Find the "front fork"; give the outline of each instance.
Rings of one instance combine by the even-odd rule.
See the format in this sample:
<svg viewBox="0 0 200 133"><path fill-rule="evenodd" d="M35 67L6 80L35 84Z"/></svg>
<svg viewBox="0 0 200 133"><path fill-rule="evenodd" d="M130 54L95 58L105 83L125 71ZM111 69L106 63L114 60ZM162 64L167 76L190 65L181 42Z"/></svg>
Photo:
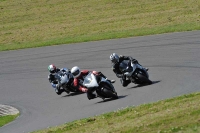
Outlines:
<svg viewBox="0 0 200 133"><path fill-rule="evenodd" d="M102 85L101 84L105 84L108 85L109 88L111 88L111 91L116 92L114 86L110 83L108 82L110 81L104 81L106 82L101 82L100 85L100 86L102 90Z"/></svg>
<svg viewBox="0 0 200 133"><path fill-rule="evenodd" d="M149 76L147 72L145 72L147 71L143 69L145 68L141 69L136 69L136 70L132 77L133 79L133 81L134 79L136 83L141 81L138 80L140 80L137 75L139 74L139 73L148 78L149 78Z"/></svg>

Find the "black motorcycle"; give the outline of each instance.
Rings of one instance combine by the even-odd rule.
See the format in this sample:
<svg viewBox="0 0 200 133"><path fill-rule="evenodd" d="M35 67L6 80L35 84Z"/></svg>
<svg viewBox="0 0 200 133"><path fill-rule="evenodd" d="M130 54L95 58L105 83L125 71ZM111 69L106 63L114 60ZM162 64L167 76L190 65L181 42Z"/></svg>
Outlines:
<svg viewBox="0 0 200 133"><path fill-rule="evenodd" d="M125 60L121 62L119 66L120 71L132 82L136 84L144 85L145 84L152 84L152 82L149 78L149 75L145 68L143 68L140 64L136 63L133 63L133 62L129 60Z"/></svg>

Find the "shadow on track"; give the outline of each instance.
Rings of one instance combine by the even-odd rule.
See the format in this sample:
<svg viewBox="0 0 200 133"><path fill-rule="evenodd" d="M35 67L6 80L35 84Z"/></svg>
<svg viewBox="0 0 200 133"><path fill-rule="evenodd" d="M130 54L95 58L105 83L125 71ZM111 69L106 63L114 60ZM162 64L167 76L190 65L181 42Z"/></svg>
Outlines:
<svg viewBox="0 0 200 133"><path fill-rule="evenodd" d="M126 89L139 88L140 87L152 85L158 83L162 81L151 81L154 83L150 84L138 85L137 85Z"/></svg>
<svg viewBox="0 0 200 133"><path fill-rule="evenodd" d="M151 84L155 84L161 82L161 80L159 81L152 81L153 83Z"/></svg>
<svg viewBox="0 0 200 133"><path fill-rule="evenodd" d="M76 95L85 94L84 92L73 92L64 96L61 97L63 97L76 96Z"/></svg>
<svg viewBox="0 0 200 133"><path fill-rule="evenodd" d="M97 102L96 104L99 103L103 103L111 101L120 99L126 97L128 95L123 95L125 96L118 96L118 99L114 99L112 98L106 99L102 101Z"/></svg>

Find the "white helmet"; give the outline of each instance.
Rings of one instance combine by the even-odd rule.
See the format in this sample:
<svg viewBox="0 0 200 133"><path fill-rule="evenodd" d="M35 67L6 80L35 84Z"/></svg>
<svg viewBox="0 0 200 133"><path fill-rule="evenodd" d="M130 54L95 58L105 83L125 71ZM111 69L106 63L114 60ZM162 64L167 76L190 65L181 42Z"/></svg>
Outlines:
<svg viewBox="0 0 200 133"><path fill-rule="evenodd" d="M113 53L110 55L110 59L112 63L116 63L119 62L119 56L115 53Z"/></svg>
<svg viewBox="0 0 200 133"><path fill-rule="evenodd" d="M78 66L74 66L71 70L71 72L75 79L76 78L81 74L80 68Z"/></svg>

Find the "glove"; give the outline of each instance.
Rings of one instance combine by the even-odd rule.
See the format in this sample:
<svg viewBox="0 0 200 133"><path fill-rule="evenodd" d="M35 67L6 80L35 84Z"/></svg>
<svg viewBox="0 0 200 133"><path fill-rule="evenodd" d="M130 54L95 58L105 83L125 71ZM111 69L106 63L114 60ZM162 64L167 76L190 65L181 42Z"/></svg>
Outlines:
<svg viewBox="0 0 200 133"><path fill-rule="evenodd" d="M132 63L137 64L138 62L135 58L134 60L133 58Z"/></svg>

